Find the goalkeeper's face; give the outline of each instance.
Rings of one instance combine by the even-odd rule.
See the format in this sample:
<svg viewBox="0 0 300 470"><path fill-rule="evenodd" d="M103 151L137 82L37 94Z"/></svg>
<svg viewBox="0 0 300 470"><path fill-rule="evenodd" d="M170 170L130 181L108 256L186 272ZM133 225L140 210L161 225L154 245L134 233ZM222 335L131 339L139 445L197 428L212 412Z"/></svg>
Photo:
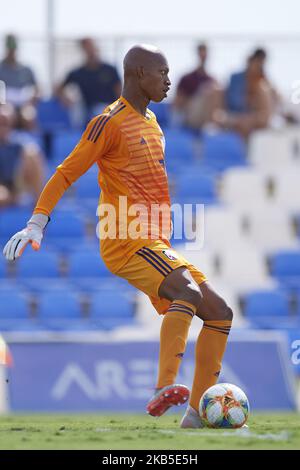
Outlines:
<svg viewBox="0 0 300 470"><path fill-rule="evenodd" d="M143 69L143 73L141 79L141 86L145 94L150 101L159 102L166 98L171 84L170 80L168 76L169 72L168 64L165 58L162 54L156 54Z"/></svg>

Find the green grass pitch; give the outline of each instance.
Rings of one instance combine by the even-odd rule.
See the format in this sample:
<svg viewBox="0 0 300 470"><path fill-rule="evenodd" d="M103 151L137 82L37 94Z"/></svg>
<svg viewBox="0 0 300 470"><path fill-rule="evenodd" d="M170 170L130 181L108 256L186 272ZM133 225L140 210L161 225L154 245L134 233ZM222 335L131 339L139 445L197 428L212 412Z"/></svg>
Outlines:
<svg viewBox="0 0 300 470"><path fill-rule="evenodd" d="M177 449L184 450L209 449L300 449L300 417L297 413L274 414L256 414L252 413L249 422L249 429L235 430L215 430L211 429L189 430L183 430L179 428L181 415L173 414L166 415L158 419L146 415L120 414L111 415L91 414L62 415L56 414L49 415L44 414L18 415L4 416L0 417L0 449L18 450L25 449L98 449L113 450L117 449L126 450L150 449L161 450Z"/></svg>

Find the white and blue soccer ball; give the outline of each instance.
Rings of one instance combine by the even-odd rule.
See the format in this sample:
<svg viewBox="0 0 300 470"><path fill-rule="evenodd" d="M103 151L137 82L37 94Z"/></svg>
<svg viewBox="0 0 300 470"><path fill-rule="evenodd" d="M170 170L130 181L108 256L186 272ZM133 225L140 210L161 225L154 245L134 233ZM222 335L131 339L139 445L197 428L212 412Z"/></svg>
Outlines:
<svg viewBox="0 0 300 470"><path fill-rule="evenodd" d="M202 422L205 426L212 428L240 428L245 424L248 418L250 408L248 399L245 393L238 387L232 384L224 383L220 383L211 387L202 395L199 407L199 411Z"/></svg>

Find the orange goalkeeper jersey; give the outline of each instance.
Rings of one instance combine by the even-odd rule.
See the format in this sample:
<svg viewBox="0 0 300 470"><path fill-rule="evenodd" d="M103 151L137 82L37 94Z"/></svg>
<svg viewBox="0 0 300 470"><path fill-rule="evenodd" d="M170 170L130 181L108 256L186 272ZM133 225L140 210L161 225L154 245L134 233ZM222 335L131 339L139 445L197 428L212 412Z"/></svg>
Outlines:
<svg viewBox="0 0 300 470"><path fill-rule="evenodd" d="M98 181L101 188L100 205L100 218L102 230L100 237L101 254L109 269L116 273L134 253L144 246L151 244L156 239L160 239L169 244L170 214L170 201L164 157L164 137L153 113L147 109L147 117L142 116L122 97L105 109L104 113L93 118L88 125L79 142L70 155L66 158L46 185L38 201L34 212L49 215L67 188L89 169L96 162L99 168ZM110 220L107 211L110 210ZM116 220L111 218L112 213Z"/></svg>

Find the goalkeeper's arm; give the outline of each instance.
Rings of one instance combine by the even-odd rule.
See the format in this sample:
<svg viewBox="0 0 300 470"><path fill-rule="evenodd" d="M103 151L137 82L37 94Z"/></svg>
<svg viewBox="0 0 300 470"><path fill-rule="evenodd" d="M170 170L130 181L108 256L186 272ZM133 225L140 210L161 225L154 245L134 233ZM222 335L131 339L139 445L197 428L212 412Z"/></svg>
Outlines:
<svg viewBox="0 0 300 470"><path fill-rule="evenodd" d="M39 250L44 231L50 219L50 214L55 206L69 186L70 185L59 171L57 171L48 182L44 188L37 203L36 207L32 216L24 229L12 236L5 246L3 252L4 256L11 261L21 256L26 246L30 243L34 250Z"/></svg>
<svg viewBox="0 0 300 470"><path fill-rule="evenodd" d="M37 250L39 249L45 228L50 219L50 214L69 186L72 184L81 176L98 160L107 154L116 140L115 131L111 122L106 115L102 116L100 115L91 120L77 145L71 153L57 169L55 173L50 179L42 191L31 218L27 223L27 227L14 235L5 246L3 252L4 256L10 260L14 260L22 254L27 244L31 243L33 249ZM102 121L106 123L99 138L96 142L90 137L96 129L97 130Z"/></svg>

